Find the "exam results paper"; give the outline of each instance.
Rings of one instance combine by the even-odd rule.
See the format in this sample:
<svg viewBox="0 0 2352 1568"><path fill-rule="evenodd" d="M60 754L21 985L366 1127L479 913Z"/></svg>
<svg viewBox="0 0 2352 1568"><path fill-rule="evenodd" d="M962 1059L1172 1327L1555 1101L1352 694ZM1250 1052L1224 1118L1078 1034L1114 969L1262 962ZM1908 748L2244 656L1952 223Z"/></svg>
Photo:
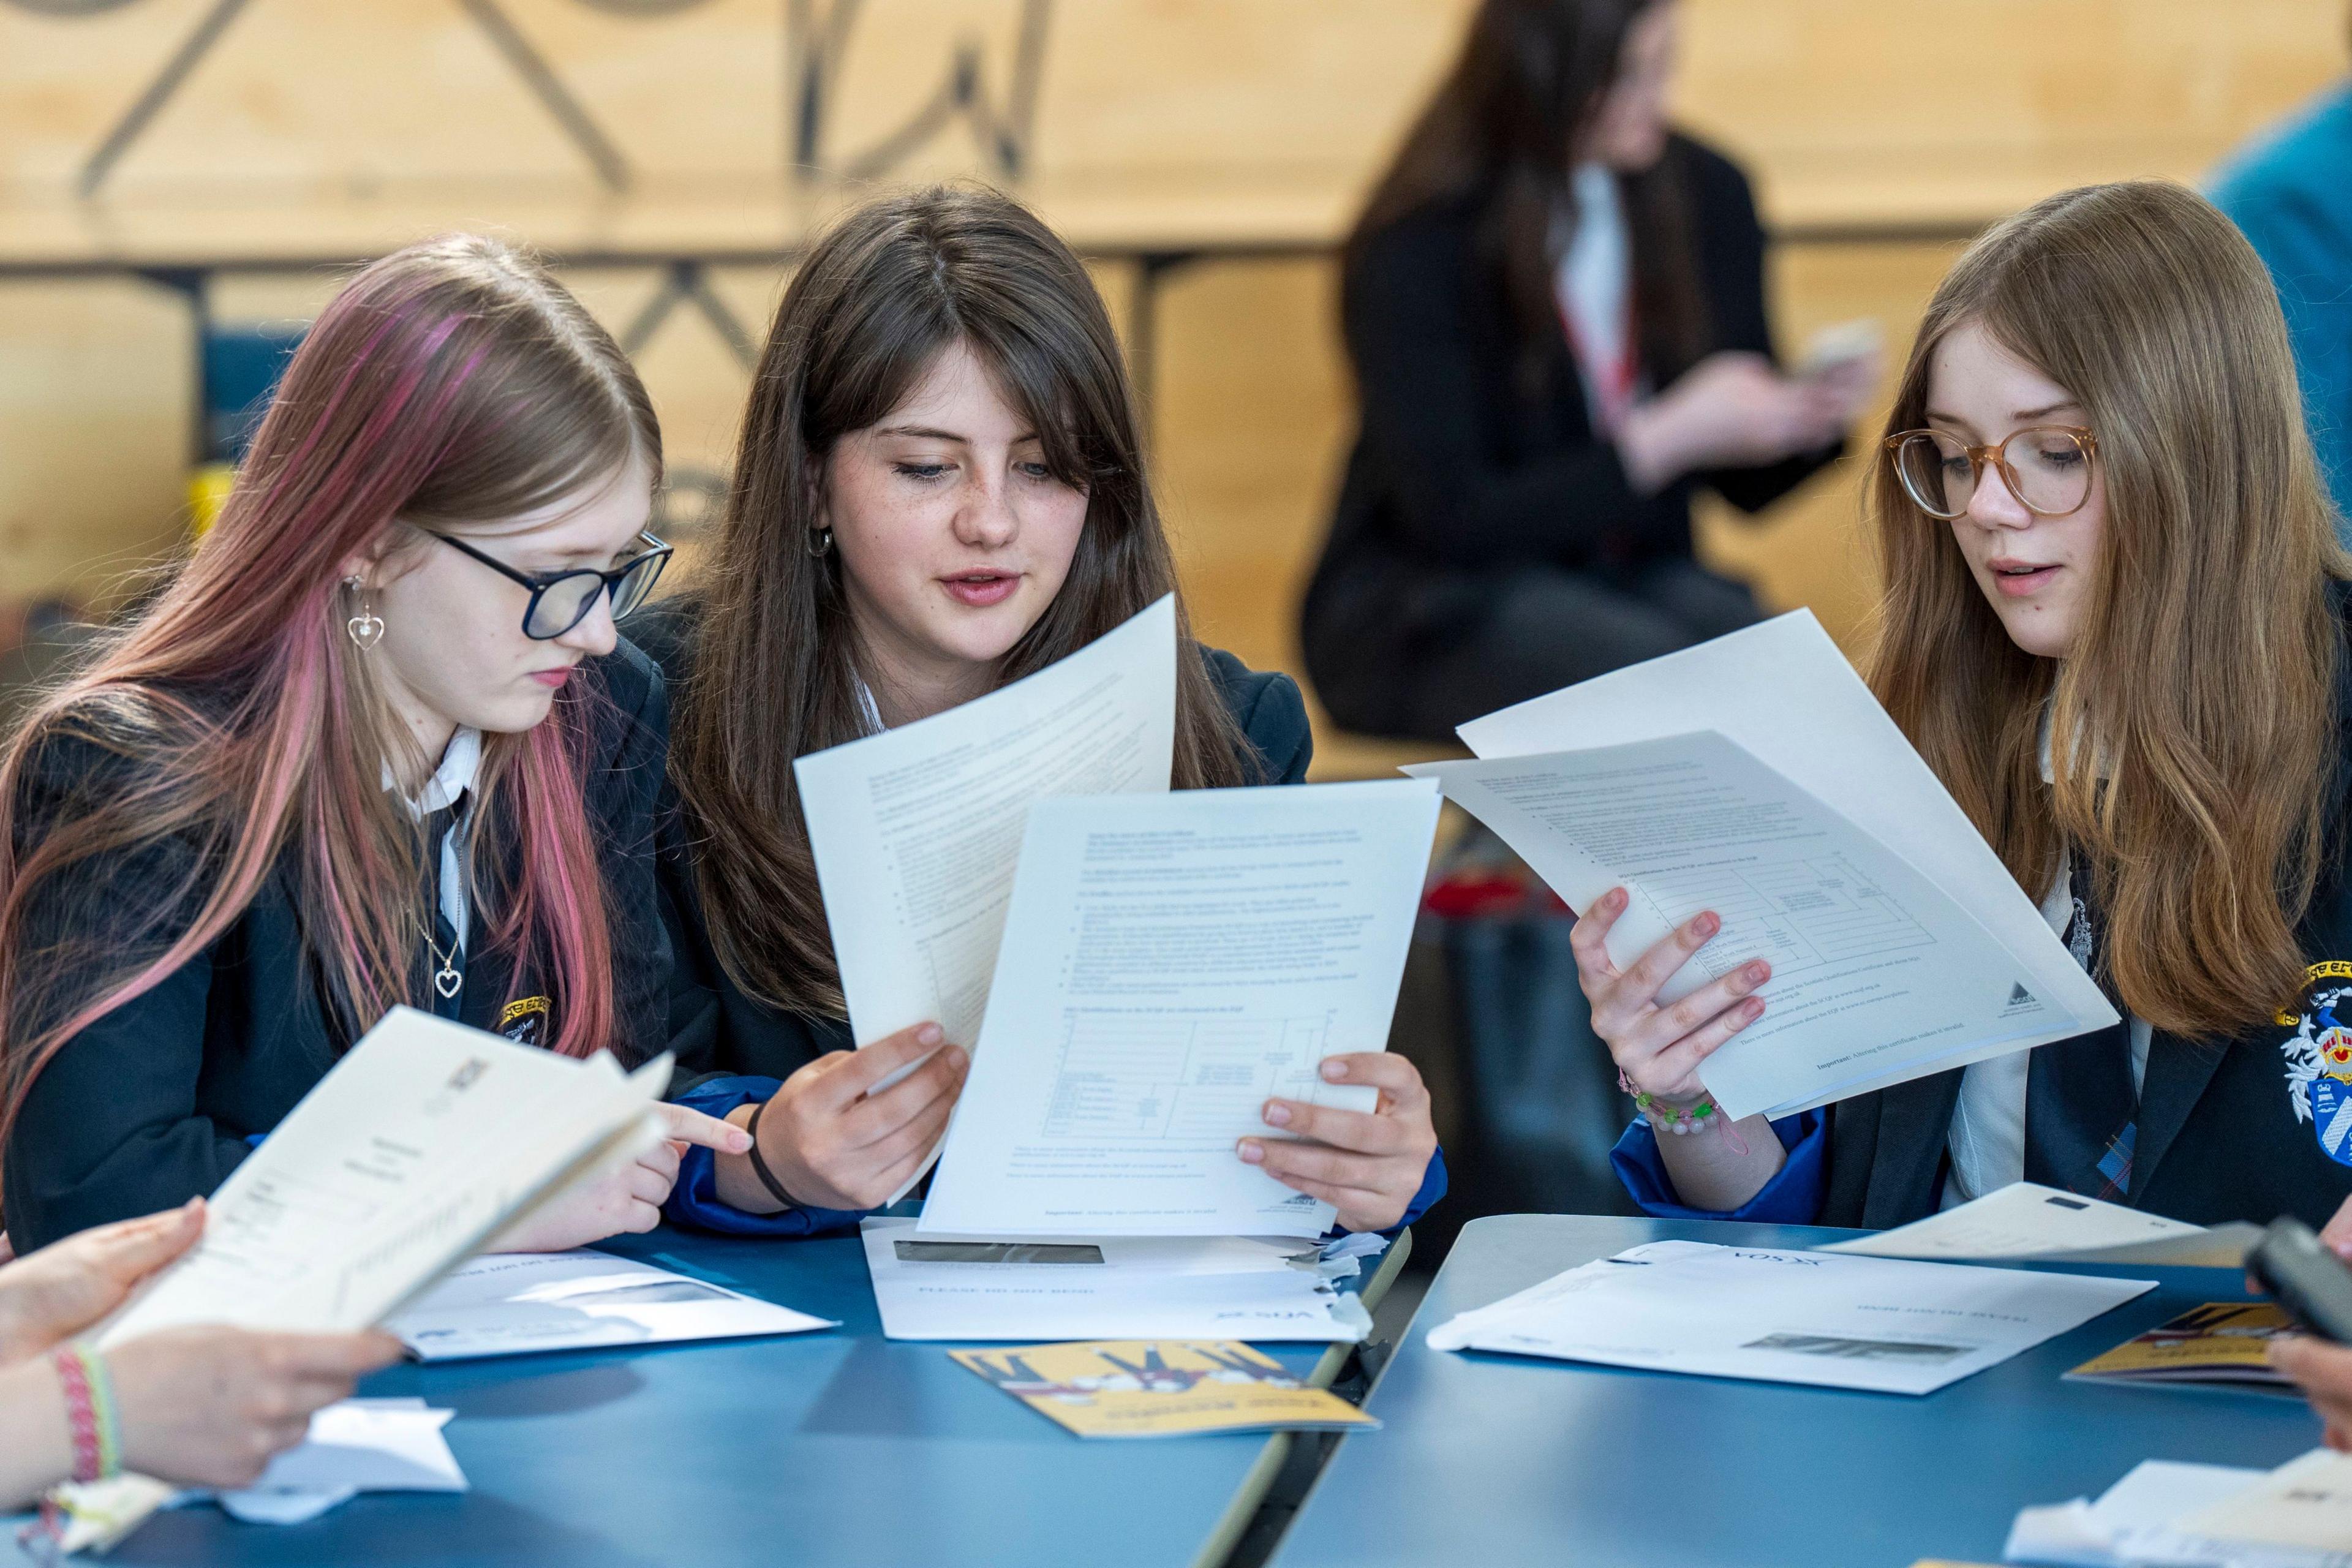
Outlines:
<svg viewBox="0 0 2352 1568"><path fill-rule="evenodd" d="M1810 1031L1782 1036L1760 1087L1751 1063L1718 1087L1713 1062L1701 1075L1712 1091L1743 1110L1784 1114L2117 1023L2116 1013L1810 613L1801 611L1519 704L1461 726L1460 737L1482 762L1666 741L1712 730L1833 816L1839 837L1857 835L1895 858L1988 934L2006 959L2000 1012L2020 1007L1974 1044L1956 1047L1943 1018L1925 1011L1896 1027L1869 1062L1843 1058L1843 1047L1813 1047ZM1785 931L1803 922L1826 931L1833 906L1868 886L1884 894L1891 884L1858 883L1826 890L1799 883L1797 905L1771 910ZM1678 995L1744 957L1721 935L1675 981ZM1897 930L1895 904L1921 926L1918 912L1897 896L1843 936L1876 925L1882 936ZM1774 892L1732 877L1716 896L1755 908L1773 902ZM2041 1008L2038 1023L2021 1015Z"/></svg>
<svg viewBox="0 0 2352 1568"><path fill-rule="evenodd" d="M1024 679L940 714L798 759L794 769L856 1044L862 1047L921 1022L937 1021L948 1040L970 1049L978 1042L1029 807L1046 796L1168 792L1171 779L1176 649L1174 598L1168 595L1077 652Z"/></svg>
<svg viewBox="0 0 2352 1568"><path fill-rule="evenodd" d="M1269 1095L1370 1110L1377 1091L1324 1082L1318 1069L1325 1056L1385 1048L1441 800L1429 783L1401 781L1046 800L1033 807L984 1026L919 1227L922 1233L973 1236L1226 1235L1318 1237L1332 1224L1334 1210L1237 1159L1239 1138L1278 1136L1260 1120Z"/></svg>
<svg viewBox="0 0 2352 1568"><path fill-rule="evenodd" d="M1583 910L1613 887L1626 886L1632 900L1608 937L1610 959L1622 970L1683 922L1711 908L1724 925L1659 993L1667 1005L1759 957L1771 963L1764 1015L1706 1061L1700 1076L1728 1116L1786 1115L1885 1083L2082 1032L2093 1025L2041 993L2034 976L1969 911L1883 843L1719 733L1710 731L1550 754L1415 765L1407 772L1441 780L1446 794L1492 828L1571 906Z"/></svg>

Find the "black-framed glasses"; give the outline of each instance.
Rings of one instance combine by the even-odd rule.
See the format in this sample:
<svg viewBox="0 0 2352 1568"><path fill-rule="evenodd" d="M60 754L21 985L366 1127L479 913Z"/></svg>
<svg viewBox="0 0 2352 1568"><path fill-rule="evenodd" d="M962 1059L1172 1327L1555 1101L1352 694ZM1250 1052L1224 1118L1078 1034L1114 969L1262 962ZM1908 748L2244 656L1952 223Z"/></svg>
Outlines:
<svg viewBox="0 0 2352 1568"><path fill-rule="evenodd" d="M564 635L584 619L604 594L611 594L611 614L617 622L646 603L675 548L647 531L637 536L647 549L609 571L584 568L548 574L528 574L451 535L422 531L527 589L530 595L522 623L524 634L534 640L549 640Z"/></svg>

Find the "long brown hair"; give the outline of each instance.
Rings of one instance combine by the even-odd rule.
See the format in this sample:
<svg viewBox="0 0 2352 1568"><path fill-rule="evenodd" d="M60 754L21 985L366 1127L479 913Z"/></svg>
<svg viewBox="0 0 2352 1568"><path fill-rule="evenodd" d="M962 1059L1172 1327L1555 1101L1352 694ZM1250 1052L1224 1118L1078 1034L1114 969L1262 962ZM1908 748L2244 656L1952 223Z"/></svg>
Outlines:
<svg viewBox="0 0 2352 1568"><path fill-rule="evenodd" d="M1943 523L1918 509L1883 460L1872 498L1886 582L1870 679L1878 697L2028 892L2040 897L2071 847L2098 887L2109 923L2105 969L2128 1009L2160 1028L2196 1038L2228 1037L2261 1022L2299 992L2305 972L2295 931L2323 873L2338 782L2337 682L2343 637L2332 583L2346 574L2305 426L2283 314L2261 260L2228 219L2187 188L2152 180L2077 189L2047 198L1978 239L1937 290L1917 335L1887 425L1889 434L1923 424L1935 349L1955 327L1973 321L2082 403L2096 437L2107 511L2074 646L2063 661L2032 658L2010 641ZM2046 715L2055 786L2043 784L2038 754Z"/></svg>
<svg viewBox="0 0 2352 1568"><path fill-rule="evenodd" d="M703 573L698 652L677 692L673 770L697 852L697 881L714 949L739 986L773 1005L833 1017L845 1010L792 765L801 756L865 733L853 635L837 555L810 555L829 457L843 436L878 423L901 403L944 350L966 343L1040 438L1050 472L1087 494L1087 510L1068 576L1049 608L1003 659L997 679L1007 683L1066 657L1176 588L1172 556L1145 471L1130 389L1110 320L1081 262L1048 227L1013 199L987 188L955 185L884 198L849 215L819 241L794 277L775 316L747 406L727 517ZM1180 600L1173 783L1180 788L1254 784L1247 744L1193 647Z"/></svg>
<svg viewBox="0 0 2352 1568"><path fill-rule="evenodd" d="M1527 395L1538 395L1567 353L1554 292L1562 214L1572 214L1571 184L1580 142L1620 71L1627 35L1643 14L1667 0L1486 0L1472 21L1462 52L1373 190L1346 244L1349 271L1381 231L1434 205L1468 199L1476 205L1476 242L1481 260L1500 287L1518 339L1518 378ZM1701 355L1706 306L1693 260L1686 187L1676 149L1672 145L1649 170L1618 175L1629 233L1638 345L1643 368L1663 386Z"/></svg>
<svg viewBox="0 0 2352 1568"><path fill-rule="evenodd" d="M392 548L399 519L452 531L516 517L638 463L658 478L659 433L642 386L614 342L534 262L494 240L460 236L411 246L361 270L322 313L292 359L221 518L153 603L87 670L31 713L0 758L0 1016L6 1024L1 1142L40 1070L72 1036L154 986L222 935L280 866L289 867L299 925L322 980L331 1023L356 1035L395 1003L416 1000L425 910L422 835L380 787L385 762L414 742L390 717L371 664L344 633L356 607L338 580L346 561ZM616 1041L611 938L597 852L583 805L590 696L565 689L549 720L527 733L486 737L469 874L495 914L487 939L551 986L553 1048L581 1056Z"/></svg>

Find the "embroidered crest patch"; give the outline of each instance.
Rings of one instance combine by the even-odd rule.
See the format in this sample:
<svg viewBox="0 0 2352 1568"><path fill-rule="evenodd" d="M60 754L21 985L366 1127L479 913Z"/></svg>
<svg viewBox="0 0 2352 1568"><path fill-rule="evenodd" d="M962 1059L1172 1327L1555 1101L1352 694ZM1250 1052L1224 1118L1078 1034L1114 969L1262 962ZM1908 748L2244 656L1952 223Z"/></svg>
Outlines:
<svg viewBox="0 0 2352 1568"><path fill-rule="evenodd" d="M541 995L520 999L510 1003L501 1011L494 1032L521 1045L541 1046L551 1005L550 997Z"/></svg>
<svg viewBox="0 0 2352 1568"><path fill-rule="evenodd" d="M2310 966L2307 976L2310 988L2300 1014L2281 1014L2277 1022L2295 1031L2281 1042L2290 1102L2297 1121L2310 1123L2320 1150L2335 1162L2352 1167L2352 963L2332 961Z"/></svg>

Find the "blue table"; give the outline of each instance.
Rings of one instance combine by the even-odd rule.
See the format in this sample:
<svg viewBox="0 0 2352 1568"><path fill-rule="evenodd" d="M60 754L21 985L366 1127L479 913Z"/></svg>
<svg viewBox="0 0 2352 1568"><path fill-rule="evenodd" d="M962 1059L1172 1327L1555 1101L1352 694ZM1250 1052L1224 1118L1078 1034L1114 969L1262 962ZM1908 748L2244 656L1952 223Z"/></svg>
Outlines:
<svg viewBox="0 0 2352 1568"><path fill-rule="evenodd" d="M2320 1426L2301 1401L2252 1391L2110 1387L2060 1381L2063 1372L2200 1301L2243 1300L2242 1275L2217 1269L2078 1269L2160 1279L2159 1289L2024 1355L1922 1398L1663 1374L1426 1347L1426 1330L1567 1269L1646 1241L1672 1238L1776 1247L1811 1247L1851 1233L1797 1227L1519 1215L1476 1220L1465 1227L1365 1408L1387 1424L1381 1433L1348 1437L1320 1477L1275 1558L1279 1568L1359 1568L1389 1563L1640 1564L1643 1568L1899 1567L1927 1557L1995 1563L2018 1508L2099 1493L2144 1458L2270 1468L2317 1444Z"/></svg>
<svg viewBox="0 0 2352 1568"><path fill-rule="evenodd" d="M779 1242L698 1237L667 1229L606 1248L843 1322L841 1330L776 1339L543 1355L385 1371L362 1385L367 1396L416 1395L457 1413L446 1436L474 1489L465 1496L363 1495L310 1525L240 1526L209 1506L157 1515L107 1560L125 1563L530 1565L533 1568L721 1568L732 1564L1216 1564L1248 1522L1289 1447L1286 1436L1243 1435L1132 1443L1082 1442L950 1361L945 1344L886 1342L856 1237ZM1352 1346L1263 1346L1292 1369L1329 1382ZM1393 1277L1393 1264L1371 1275L1368 1296ZM0 1542L0 1563L16 1562L12 1532Z"/></svg>

